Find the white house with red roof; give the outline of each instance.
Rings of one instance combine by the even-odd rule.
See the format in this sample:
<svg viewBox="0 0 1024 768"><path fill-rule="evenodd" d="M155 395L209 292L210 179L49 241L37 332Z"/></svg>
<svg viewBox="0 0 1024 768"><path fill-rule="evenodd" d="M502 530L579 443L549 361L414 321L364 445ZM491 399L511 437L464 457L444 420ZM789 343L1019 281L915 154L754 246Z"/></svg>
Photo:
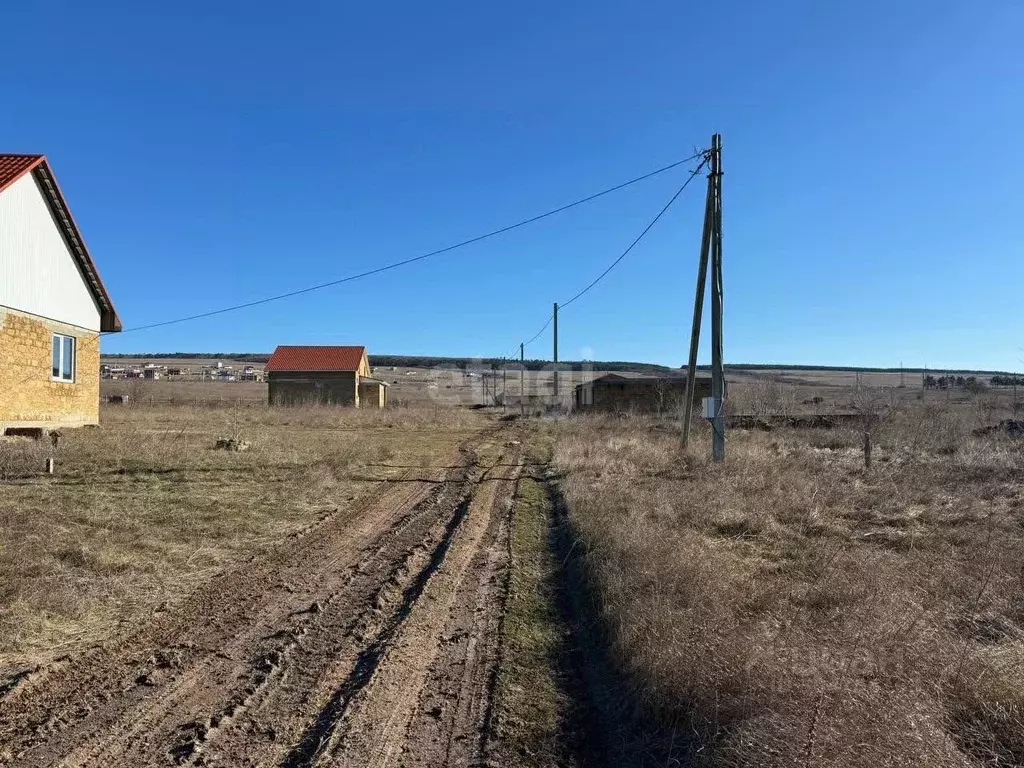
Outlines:
<svg viewBox="0 0 1024 768"><path fill-rule="evenodd" d="M0 154L0 433L12 428L42 428L96 424L99 418L99 349L100 333L121 331L121 322L46 158L42 155Z"/></svg>

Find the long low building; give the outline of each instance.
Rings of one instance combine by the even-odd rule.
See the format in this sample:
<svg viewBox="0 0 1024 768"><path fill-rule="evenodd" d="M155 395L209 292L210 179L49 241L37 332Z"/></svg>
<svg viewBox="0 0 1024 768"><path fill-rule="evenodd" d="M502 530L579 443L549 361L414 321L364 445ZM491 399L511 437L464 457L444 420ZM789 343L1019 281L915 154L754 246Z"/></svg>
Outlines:
<svg viewBox="0 0 1024 768"><path fill-rule="evenodd" d="M678 411L686 400L687 377L683 375L616 374L610 373L576 386L574 390L574 408L581 411L660 413ZM694 404L698 403L705 397L711 397L711 377L698 375L695 379Z"/></svg>

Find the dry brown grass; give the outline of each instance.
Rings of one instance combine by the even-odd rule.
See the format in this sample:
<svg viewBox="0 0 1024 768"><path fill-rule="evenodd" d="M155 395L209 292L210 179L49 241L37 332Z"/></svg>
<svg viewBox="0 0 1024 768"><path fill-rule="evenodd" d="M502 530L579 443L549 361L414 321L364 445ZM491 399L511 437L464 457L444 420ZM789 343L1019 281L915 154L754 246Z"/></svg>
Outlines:
<svg viewBox="0 0 1024 768"><path fill-rule="evenodd" d="M680 454L674 432L643 421L588 419L557 422L550 427L571 517L596 595L596 608L614 660L625 674L636 719L651 742L640 748L691 764L718 766L998 766L1024 764L1024 490L1020 482L1024 461L1021 443L993 436L974 437L972 428L1000 414L979 403L952 411L935 405L899 409L876 432L875 466L864 471L857 432L731 433L727 464L713 467L705 458L707 434L689 455Z"/></svg>
<svg viewBox="0 0 1024 768"><path fill-rule="evenodd" d="M337 508L343 509L378 481L429 463L484 423L478 414L430 409L369 412L334 408L268 409L264 408L110 408L104 411L102 429L69 430L55 453L58 473L51 477L40 472L51 449L48 441L6 440L0 443L0 673L41 662L116 632L118 626L164 603L182 599L194 586ZM238 437L252 444L243 454L212 449L218 437Z"/></svg>

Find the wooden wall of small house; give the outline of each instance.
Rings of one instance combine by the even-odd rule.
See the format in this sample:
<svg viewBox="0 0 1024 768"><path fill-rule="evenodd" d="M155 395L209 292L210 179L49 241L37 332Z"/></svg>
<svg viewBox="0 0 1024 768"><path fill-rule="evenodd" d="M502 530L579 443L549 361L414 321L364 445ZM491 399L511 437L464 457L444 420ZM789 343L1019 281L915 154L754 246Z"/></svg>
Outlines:
<svg viewBox="0 0 1024 768"><path fill-rule="evenodd" d="M372 383L359 383L359 406L365 408L384 408L386 404L386 387L380 384Z"/></svg>
<svg viewBox="0 0 1024 768"><path fill-rule="evenodd" d="M679 410L685 400L686 392L685 383L667 385L649 382L632 382L622 385L617 383L604 385L597 383L593 386L593 402L589 405L576 405L581 410L593 410L626 413L630 412L647 413L673 412ZM698 405L703 398L711 396L711 382L705 379L697 379L693 402Z"/></svg>
<svg viewBox="0 0 1024 768"><path fill-rule="evenodd" d="M356 406L359 404L356 372L342 372L319 375L304 375L299 373L273 372L268 375L268 400L271 405L291 406L300 405L335 405Z"/></svg>

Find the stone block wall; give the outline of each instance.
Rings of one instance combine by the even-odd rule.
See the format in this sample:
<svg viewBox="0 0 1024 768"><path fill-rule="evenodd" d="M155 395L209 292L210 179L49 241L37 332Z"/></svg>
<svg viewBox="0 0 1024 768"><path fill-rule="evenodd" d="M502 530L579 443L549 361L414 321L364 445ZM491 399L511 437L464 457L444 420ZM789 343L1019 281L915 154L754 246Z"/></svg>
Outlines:
<svg viewBox="0 0 1024 768"><path fill-rule="evenodd" d="M12 426L80 426L99 423L99 333L0 307L0 429ZM54 381L52 375L52 338L55 333L76 337L75 381L71 382Z"/></svg>

